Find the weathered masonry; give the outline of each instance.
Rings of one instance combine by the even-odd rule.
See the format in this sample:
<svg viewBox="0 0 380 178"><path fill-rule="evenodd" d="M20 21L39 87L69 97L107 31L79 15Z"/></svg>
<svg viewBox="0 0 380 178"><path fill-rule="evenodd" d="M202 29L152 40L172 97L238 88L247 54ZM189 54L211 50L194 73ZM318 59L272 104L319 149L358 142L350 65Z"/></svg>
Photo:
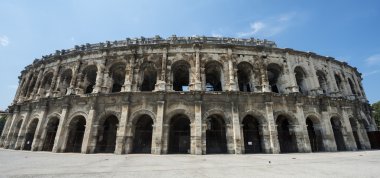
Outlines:
<svg viewBox="0 0 380 178"><path fill-rule="evenodd" d="M276 153L334 151L370 149L367 131L376 131L376 125L370 114L369 107L361 82L361 75L355 68L331 58L308 52L277 48L274 42L264 40L204 37L179 37L173 36L163 40L158 36L154 38L143 38L77 46L73 49L59 51L35 61L21 72L19 86L0 141L0 146L5 148L37 151L126 154L139 153L167 154L172 153L207 154L222 153Z"/></svg>

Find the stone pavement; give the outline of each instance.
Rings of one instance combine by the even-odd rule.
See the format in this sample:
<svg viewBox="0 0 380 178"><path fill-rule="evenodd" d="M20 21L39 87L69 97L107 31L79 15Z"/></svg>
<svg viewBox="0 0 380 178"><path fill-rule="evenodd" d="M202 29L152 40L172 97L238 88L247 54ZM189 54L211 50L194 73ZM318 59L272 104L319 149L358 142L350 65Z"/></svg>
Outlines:
<svg viewBox="0 0 380 178"><path fill-rule="evenodd" d="M139 154L120 155L108 154L87 154L65 153L35 152L0 149L0 177L145 177L161 177L165 178L174 177L283 177L321 177L325 178L332 177L380 177L380 151L341 152L317 153L275 154L239 155L224 154L222 155L161 155Z"/></svg>

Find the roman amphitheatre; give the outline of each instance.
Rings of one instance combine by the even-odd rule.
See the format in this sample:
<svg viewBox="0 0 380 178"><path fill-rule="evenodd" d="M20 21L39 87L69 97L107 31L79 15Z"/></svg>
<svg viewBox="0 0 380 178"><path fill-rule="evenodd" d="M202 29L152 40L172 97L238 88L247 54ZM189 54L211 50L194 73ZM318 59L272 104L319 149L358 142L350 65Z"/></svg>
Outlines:
<svg viewBox="0 0 380 178"><path fill-rule="evenodd" d="M0 142L0 146L7 149L56 152L101 153L129 154L134 153L168 154L179 153L199 155L223 153L229 154L268 153L322 152L365 150L372 149L366 132L376 131L376 125L370 114L370 109L362 85L362 77L356 68L333 58L287 48L278 48L274 42L265 40L216 37L182 37L172 36L165 39L157 36L152 38L140 38L81 45L65 50L58 50L54 53L35 60L22 71L19 77L19 84Z"/></svg>

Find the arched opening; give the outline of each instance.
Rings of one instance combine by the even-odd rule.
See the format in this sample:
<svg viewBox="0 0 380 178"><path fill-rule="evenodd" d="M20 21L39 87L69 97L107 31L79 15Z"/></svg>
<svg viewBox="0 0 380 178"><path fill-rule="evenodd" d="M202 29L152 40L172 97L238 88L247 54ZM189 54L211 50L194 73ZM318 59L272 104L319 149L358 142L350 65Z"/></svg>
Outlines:
<svg viewBox="0 0 380 178"><path fill-rule="evenodd" d="M280 152L283 153L288 153L297 152L297 148L296 137L294 133L294 130L292 129L291 128L289 120L286 116L281 115L279 116L278 116L276 121L277 127L278 137L280 145Z"/></svg>
<svg viewBox="0 0 380 178"><path fill-rule="evenodd" d="M323 94L327 94L328 89L328 85L325 73L324 73L321 71L317 71L316 73L320 87L322 90Z"/></svg>
<svg viewBox="0 0 380 178"><path fill-rule="evenodd" d="M299 89L299 92L303 94L307 94L308 90L307 92L306 78L306 74L305 72L301 67L297 66L294 70L294 72L296 80L297 85Z"/></svg>
<svg viewBox="0 0 380 178"><path fill-rule="evenodd" d="M190 153L190 121L187 116L183 115L176 115L171 119L170 126L170 130L169 135L170 133L169 140L169 153Z"/></svg>
<svg viewBox="0 0 380 178"><path fill-rule="evenodd" d="M272 63L267 66L267 72L268 82L272 92L276 93L280 93L279 85L279 81L281 72L282 71L280 66Z"/></svg>
<svg viewBox="0 0 380 178"><path fill-rule="evenodd" d="M336 144L338 152L339 151L345 151L346 149L343 134L342 128L342 124L339 118L334 117L332 118L331 119L331 123L333 131L334 137Z"/></svg>
<svg viewBox="0 0 380 178"><path fill-rule="evenodd" d="M82 116L75 116L77 117L73 118L69 125L69 129L68 130L69 132L66 149L65 151L68 152L81 152L81 148L82 146L83 140L86 124L86 119Z"/></svg>
<svg viewBox="0 0 380 178"><path fill-rule="evenodd" d="M114 64L110 69L110 72L112 80L112 87L111 92L113 93L117 92L121 92L122 88L124 84L126 71L125 70L125 64L123 63L116 63L118 64Z"/></svg>
<svg viewBox="0 0 380 178"><path fill-rule="evenodd" d="M46 128L46 134L42 150L45 151L52 151L54 144L55 139L58 128L59 122L59 118L55 117L49 119L49 121Z"/></svg>
<svg viewBox="0 0 380 178"><path fill-rule="evenodd" d="M189 72L190 66L187 62L183 61L177 61L179 62L175 62L172 66L173 90L176 91L189 91Z"/></svg>
<svg viewBox="0 0 380 178"><path fill-rule="evenodd" d="M349 118L350 123L352 130L353 135L355 140L356 145L358 149L363 149L361 148L361 144L360 142L358 133L359 131L358 125L355 119L353 118Z"/></svg>
<svg viewBox="0 0 380 178"><path fill-rule="evenodd" d="M60 83L58 89L61 96L67 94L67 90L70 86L70 85L72 78L72 71L71 69L67 69L61 74L60 79Z"/></svg>
<svg viewBox="0 0 380 178"><path fill-rule="evenodd" d="M246 62L242 62L237 65L237 71L238 81L239 91L247 92L251 92L254 91L253 74L253 69L252 65Z"/></svg>
<svg viewBox="0 0 380 178"><path fill-rule="evenodd" d="M31 82L29 84L27 92L25 94L26 97L30 97L32 95L34 87L35 87L36 81L36 77L31 76Z"/></svg>
<svg viewBox="0 0 380 178"><path fill-rule="evenodd" d="M309 139L312 152L318 152L323 151L323 142L321 132L319 128L316 128L317 123L319 126L319 123L315 122L316 118L308 117L307 116L306 122Z"/></svg>
<svg viewBox="0 0 380 178"><path fill-rule="evenodd" d="M152 118L150 116L146 115L142 115L138 120L136 124L135 125L134 139L133 144L133 153L151 153L152 140L153 122Z"/></svg>
<svg viewBox="0 0 380 178"><path fill-rule="evenodd" d="M23 150L31 150L32 145L33 143L34 137L36 130L39 120L38 119L34 119L29 125L25 136L25 140L23 148Z"/></svg>
<svg viewBox="0 0 380 178"><path fill-rule="evenodd" d="M142 72L141 77L142 75L142 80L140 90L143 91L152 91L155 89L155 85L157 80L157 72L155 67L153 63L151 62L149 62L142 65Z"/></svg>
<svg viewBox="0 0 380 178"><path fill-rule="evenodd" d="M14 148L15 144L14 146L16 140L18 139L19 132L20 132L23 121L24 120L19 120L13 133L12 134L10 146L9 148Z"/></svg>
<svg viewBox="0 0 380 178"><path fill-rule="evenodd" d="M217 115L212 115L207 118L206 143L206 154L208 154L227 153L227 149L226 130L226 126L225 122L223 118Z"/></svg>
<svg viewBox="0 0 380 178"><path fill-rule="evenodd" d="M222 69L223 67L217 62L208 62L205 67L206 83L206 91L222 91L222 86L223 76Z"/></svg>
<svg viewBox="0 0 380 178"><path fill-rule="evenodd" d="M99 127L98 132L98 136L96 148L96 152L101 153L112 153L115 151L116 143L116 137L119 121L117 117L113 115L107 117L101 126Z"/></svg>
<svg viewBox="0 0 380 178"><path fill-rule="evenodd" d="M355 87L351 79L349 78L348 77L348 81L351 91L351 93L354 95L356 95Z"/></svg>
<svg viewBox="0 0 380 178"><path fill-rule="evenodd" d="M48 72L50 73L47 73L44 77L40 86L40 90L41 90L39 94L42 96L45 96L49 91L50 90L53 77L53 73L52 72Z"/></svg>
<svg viewBox="0 0 380 178"><path fill-rule="evenodd" d="M90 65L92 66L87 66L83 71L82 76L83 74L83 80L82 78L83 83L82 86L84 90L84 93L87 94L92 93L96 83L97 73L97 67L94 65Z"/></svg>
<svg viewBox="0 0 380 178"><path fill-rule="evenodd" d="M260 132L260 125L258 119L255 118L249 115L244 118L242 123L243 125L243 129L244 143L245 153L262 153L263 149L262 148L262 138Z"/></svg>
<svg viewBox="0 0 380 178"><path fill-rule="evenodd" d="M343 86L341 77L336 74L334 75L336 83L336 84L338 88L339 91L343 92Z"/></svg>

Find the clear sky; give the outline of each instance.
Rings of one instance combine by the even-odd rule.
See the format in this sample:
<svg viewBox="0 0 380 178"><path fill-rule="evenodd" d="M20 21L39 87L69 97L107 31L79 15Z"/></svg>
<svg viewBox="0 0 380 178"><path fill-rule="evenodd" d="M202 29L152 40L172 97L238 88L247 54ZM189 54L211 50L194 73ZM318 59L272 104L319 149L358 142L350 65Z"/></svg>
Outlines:
<svg viewBox="0 0 380 178"><path fill-rule="evenodd" d="M151 37L158 35L165 38L174 34L178 36L222 36L248 38L252 37L271 40L275 41L280 48L291 48L304 51L311 51L321 55L334 57L358 68L359 72L363 73L364 85L368 100L372 103L380 100L380 1L374 0L321 0L312 2L303 0L196 0L191 1L181 0L161 0L157 1L137 0L107 0L102 1L94 0L18 0L0 0L0 110L4 110L12 101L18 85L18 77L22 69L32 63L34 59L52 53L56 50L71 48L75 45L125 39L129 37Z"/></svg>

